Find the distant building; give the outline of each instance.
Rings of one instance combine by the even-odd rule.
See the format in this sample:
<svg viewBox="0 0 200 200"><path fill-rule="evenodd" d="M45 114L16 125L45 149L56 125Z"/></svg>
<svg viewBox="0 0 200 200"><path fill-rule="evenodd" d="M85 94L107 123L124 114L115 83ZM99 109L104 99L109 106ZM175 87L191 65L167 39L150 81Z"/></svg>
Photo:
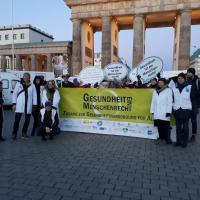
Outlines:
<svg viewBox="0 0 200 200"><path fill-rule="evenodd" d="M19 26L14 26L13 33L12 31L12 26L6 26L0 27L0 45L8 45L13 43L13 39L15 44L28 43L48 42L52 42L54 38L52 37L54 36L50 35L39 29L30 25L17 25ZM12 35L13 34L13 37Z"/></svg>
<svg viewBox="0 0 200 200"><path fill-rule="evenodd" d="M41 30L30 25L21 25L16 27L15 25L12 33L12 26L6 26L0 27L0 71L20 70L29 71L60 71L65 68L70 72L71 65L72 43L71 41L65 41L53 42L53 36L49 34L44 32ZM14 40L14 70L12 64L12 44Z"/></svg>
<svg viewBox="0 0 200 200"><path fill-rule="evenodd" d="M193 55L191 56L190 61L190 67L195 68L197 74L200 78L200 47L199 49L195 51Z"/></svg>
<svg viewBox="0 0 200 200"><path fill-rule="evenodd" d="M102 63L102 54L100 53L94 53L94 66L99 67L101 67Z"/></svg>

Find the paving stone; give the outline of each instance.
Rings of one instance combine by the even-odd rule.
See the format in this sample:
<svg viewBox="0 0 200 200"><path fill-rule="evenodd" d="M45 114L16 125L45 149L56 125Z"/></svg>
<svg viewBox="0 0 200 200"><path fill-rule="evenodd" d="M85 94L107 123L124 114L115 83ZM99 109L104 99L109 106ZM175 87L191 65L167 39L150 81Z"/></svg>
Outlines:
<svg viewBox="0 0 200 200"><path fill-rule="evenodd" d="M13 142L11 138L13 119L14 117L12 111L5 111L5 121L3 134L8 138L6 142L0 144L0 200L62 200L149 200L199 200L200 194L200 161L199 157L200 153L200 137L197 137L197 142L193 143L189 143L187 149L177 148L171 145L157 145L151 140L104 135L73 133L63 133L58 136L52 141L42 142L40 137L32 137L27 140L18 139ZM30 135L31 125L28 132ZM19 134L22 127L20 126Z"/></svg>

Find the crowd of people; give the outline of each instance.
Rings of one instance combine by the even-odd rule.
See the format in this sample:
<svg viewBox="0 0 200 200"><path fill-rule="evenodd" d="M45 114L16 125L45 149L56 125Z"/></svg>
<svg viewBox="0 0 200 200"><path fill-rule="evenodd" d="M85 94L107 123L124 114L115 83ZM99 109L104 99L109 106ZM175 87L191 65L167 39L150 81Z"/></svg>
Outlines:
<svg viewBox="0 0 200 200"><path fill-rule="evenodd" d="M16 140L17 138L19 126L22 115L24 114L25 119L22 130L22 138L27 138L29 137L27 133L30 121L31 115L32 115L34 120L33 127L31 132L31 136L33 136L37 133L37 134L42 136L42 140L46 140L48 135L50 139L53 139L55 134L59 132L58 124L59 124L58 112L58 108L60 100L60 95L56 87L54 80L47 81L44 85L44 82L40 76L36 76L32 84L30 80L30 73L24 73L23 77L20 82L16 84L13 94L13 98L12 100L13 104L12 108L15 113L15 118L13 127L12 136L13 140ZM3 109L2 86L2 82L0 82L0 122L0 140L5 141L2 135L3 115Z"/></svg>
<svg viewBox="0 0 200 200"><path fill-rule="evenodd" d="M168 80L161 78L159 74L148 83L143 84L140 76L137 76L137 81L133 82L133 83L127 80L120 81L103 81L100 83L95 83L94 85L81 83L77 78L73 78L73 82L69 82L70 75L61 76L63 80L58 85L58 87L69 88L152 88L154 89L150 111L154 119L154 124L158 129L159 137L157 142L164 141L168 144L172 144L170 137L170 118L173 114L176 120L176 146L186 147L189 138L189 120L191 117L192 127L192 137L190 138L193 142L196 138L197 130L197 119L198 109L200 105L200 85L199 80L195 73L195 69L189 67L187 74L181 73L178 76ZM17 139L19 126L22 114L26 115L22 131L22 138L26 138L29 137L27 132L32 114L34 121L31 136L38 135L42 135L42 140L46 140L48 135L50 139L53 139L55 134L59 132L58 123L59 125L58 108L60 100L60 95L57 89L55 81L51 80L44 83L40 76L36 76L32 84L31 82L29 73L24 73L24 75L20 82L16 84L13 95L13 109L15 112L15 117L12 135L13 140ZM2 82L0 82L0 142L5 140L2 135L3 119L3 107L2 86ZM168 82L174 81L174 85L172 88Z"/></svg>
<svg viewBox="0 0 200 200"><path fill-rule="evenodd" d="M195 69L189 68L186 75L184 73L180 73L177 77L176 85L169 89L166 79L160 78L156 87L153 93L151 107L151 112L154 117L154 124L158 129L159 136L158 141L160 144L160 141L164 141L168 144L172 143L170 137L170 118L172 115L172 113L175 118L176 124L176 141L175 146L181 146L184 148L187 146L188 140L195 141L197 133L197 117L200 100L200 83L198 78L195 74ZM192 123L192 135L189 139L189 122L190 118Z"/></svg>

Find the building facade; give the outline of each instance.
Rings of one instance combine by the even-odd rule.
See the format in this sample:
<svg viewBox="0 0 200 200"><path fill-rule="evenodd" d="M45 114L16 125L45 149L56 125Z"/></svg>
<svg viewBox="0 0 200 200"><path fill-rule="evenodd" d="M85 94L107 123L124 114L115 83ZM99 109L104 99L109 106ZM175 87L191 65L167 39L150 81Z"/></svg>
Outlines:
<svg viewBox="0 0 200 200"><path fill-rule="evenodd" d="M132 67L134 67L144 58L145 52L145 32L147 28L168 27L174 27L174 33L173 70L185 70L190 64L190 52L191 30L191 25L200 24L200 0L161 0L153 0L149 1L145 0L86 0L64 0L66 5L70 7L72 12L73 32L73 46L72 59L73 73L78 74L81 68L93 63L94 55L94 43L93 36L95 32L102 31L102 67L103 67L112 62L118 60L118 34L120 30L130 29L134 31L133 46L133 62Z"/></svg>
<svg viewBox="0 0 200 200"><path fill-rule="evenodd" d="M54 71L54 66L58 66L59 64L56 57L63 56L64 60L69 72L70 72L71 62L72 46L72 42L65 42L67 41L59 42L54 42L52 36L30 25L23 26L18 26L14 27L14 32L11 27L7 27L5 26L0 28L0 71L20 70L31 71L47 71L49 72ZM14 49L14 63L13 60L13 51Z"/></svg>
<svg viewBox="0 0 200 200"><path fill-rule="evenodd" d="M14 26L12 31L12 27L10 26L6 26L0 27L0 45L5 45L12 44L14 39L14 44L31 43L48 42L52 42L54 38L53 37L53 36L48 34L37 28L30 25L20 25L18 26ZM13 34L13 38L12 36Z"/></svg>

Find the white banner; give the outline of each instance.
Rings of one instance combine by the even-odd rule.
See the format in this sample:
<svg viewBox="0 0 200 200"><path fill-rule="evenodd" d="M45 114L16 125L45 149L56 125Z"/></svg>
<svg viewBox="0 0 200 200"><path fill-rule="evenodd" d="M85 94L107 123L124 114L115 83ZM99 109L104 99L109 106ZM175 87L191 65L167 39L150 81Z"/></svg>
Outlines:
<svg viewBox="0 0 200 200"><path fill-rule="evenodd" d="M154 127L154 125L150 124L133 123L123 122L119 122L103 120L87 119L76 119L65 118L61 119L60 120L60 127L62 131L82 132L91 133L105 134L112 135L128 136L132 137L145 138L152 139L156 139L158 136L157 128Z"/></svg>

